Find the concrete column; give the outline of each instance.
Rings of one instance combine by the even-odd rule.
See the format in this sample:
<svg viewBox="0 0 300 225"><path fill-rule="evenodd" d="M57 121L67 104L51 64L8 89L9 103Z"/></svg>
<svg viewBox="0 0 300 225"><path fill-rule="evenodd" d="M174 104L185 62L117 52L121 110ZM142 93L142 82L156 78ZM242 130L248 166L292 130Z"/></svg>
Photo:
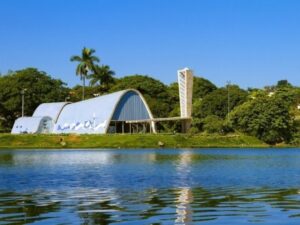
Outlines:
<svg viewBox="0 0 300 225"><path fill-rule="evenodd" d="M178 71L178 84L179 88L180 108L180 113L182 118L192 117L192 105L193 85L193 73L190 69L186 68L183 69ZM182 123L182 132L187 132L191 125L191 121L187 120L183 120Z"/></svg>
<svg viewBox="0 0 300 225"><path fill-rule="evenodd" d="M183 133L187 133L191 126L191 120L182 120L181 123L181 132Z"/></svg>

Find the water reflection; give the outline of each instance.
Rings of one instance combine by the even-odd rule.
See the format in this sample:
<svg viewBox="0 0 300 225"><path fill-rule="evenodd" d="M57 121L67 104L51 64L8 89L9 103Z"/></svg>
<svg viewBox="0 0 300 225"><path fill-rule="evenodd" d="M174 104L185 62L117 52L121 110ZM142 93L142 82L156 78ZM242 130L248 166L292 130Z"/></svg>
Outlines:
<svg viewBox="0 0 300 225"><path fill-rule="evenodd" d="M158 151L152 150L110 151L51 151L47 152L37 151L21 152L6 151L0 152L0 224L24 224L28 223L53 224L187 224L246 224L299 224L300 218L300 163L300 151L289 150L272 152L266 151L222 151L218 150L202 151L186 150Z"/></svg>
<svg viewBox="0 0 300 225"><path fill-rule="evenodd" d="M190 204L192 202L193 198L192 192L191 189L186 187L179 190L179 194L180 194L177 200L176 209L177 217L175 221L175 224L190 224L192 220L192 208Z"/></svg>
<svg viewBox="0 0 300 225"><path fill-rule="evenodd" d="M108 189L104 190L92 190L87 196L85 190L82 190L81 199L76 203L77 207L76 208L76 212L79 216L84 224L109 224L113 222L113 215L115 212L122 211L123 209L119 202L120 198L114 189ZM79 199L75 197L75 201Z"/></svg>
<svg viewBox="0 0 300 225"><path fill-rule="evenodd" d="M190 188L191 187L181 187L183 188L179 188L179 195L176 202L176 210L177 216L175 222L175 224L190 224L192 220L192 210L190 204L192 202L193 198L192 192ZM178 175L180 184L184 184L188 182L186 182L190 174L190 169L193 155L191 151L184 151L178 155L178 159L176 163L176 168Z"/></svg>
<svg viewBox="0 0 300 225"><path fill-rule="evenodd" d="M52 200L52 196L45 195L36 193L32 194L19 194L11 192L5 192L0 194L0 221L7 222L12 222L15 224L21 224L28 223L40 220L43 220L47 218L47 213L52 212L58 212L60 209L60 203Z"/></svg>
<svg viewBox="0 0 300 225"><path fill-rule="evenodd" d="M182 151L178 154L166 154L163 152L158 152L154 150L150 150L145 154L142 152L136 152L132 150L124 154L120 151L106 150L108 151L79 150L67 151L55 150L51 151L39 150L13 151L7 151L1 150L0 157L0 166L7 165L12 165L16 166L21 165L62 165L73 164L96 165L94 164L103 165L110 165L123 162L130 163L136 163L157 164L171 162L180 163L176 166L185 166L191 163L196 163L200 161L211 160L220 160L241 159L242 157L237 155L233 156L224 154L220 155L195 154L192 150L186 150Z"/></svg>
<svg viewBox="0 0 300 225"><path fill-rule="evenodd" d="M80 189L66 192L44 191L36 191L32 193L2 192L0 196L0 218L1 224L6 224L10 223L17 224L31 223L37 221L42 221L55 224L64 221L64 223L101 224L107 224L123 222L143 224L160 223L170 223L175 220L175 224L192 224L192 222L206 221L208 224L213 221L218 222L212 224L221 224L229 218L233 224L240 224L236 222L243 220L245 224L259 221L268 224L274 216L287 220L279 224L293 224L293 222L299 221L300 213L300 196L297 189L247 189L243 190L225 189L206 190L202 188L189 189L188 188L160 190L153 189L136 192L109 190L98 190Z"/></svg>

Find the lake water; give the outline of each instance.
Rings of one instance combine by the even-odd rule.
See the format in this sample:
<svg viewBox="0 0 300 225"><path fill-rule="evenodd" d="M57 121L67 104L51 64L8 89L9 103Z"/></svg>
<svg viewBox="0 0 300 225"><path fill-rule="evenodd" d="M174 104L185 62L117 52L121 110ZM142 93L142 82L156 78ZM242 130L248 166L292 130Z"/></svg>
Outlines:
<svg viewBox="0 0 300 225"><path fill-rule="evenodd" d="M0 224L154 224L206 224L210 225L259 224L300 224L300 149L209 149L193 150L185 149L141 150L0 150Z"/></svg>

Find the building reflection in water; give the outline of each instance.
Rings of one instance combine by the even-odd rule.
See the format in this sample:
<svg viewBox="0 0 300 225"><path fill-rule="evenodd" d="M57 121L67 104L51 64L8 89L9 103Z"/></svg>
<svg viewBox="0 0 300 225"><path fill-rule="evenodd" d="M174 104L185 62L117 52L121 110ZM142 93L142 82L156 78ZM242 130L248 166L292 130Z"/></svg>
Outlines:
<svg viewBox="0 0 300 225"><path fill-rule="evenodd" d="M192 209L191 204L193 200L193 194L190 187L186 186L187 181L190 175L191 170L192 152L188 151L185 151L180 154L179 155L178 161L176 166L176 170L178 174L179 179L179 183L183 186L178 188L178 197L176 200L176 215L175 224L182 224L186 225L192 223L192 216L193 212Z"/></svg>
<svg viewBox="0 0 300 225"><path fill-rule="evenodd" d="M39 151L33 151L28 154L28 152L20 152L13 154L13 161L14 165L43 165L51 166L71 164L73 165L77 164L78 165L108 165L114 163L114 155L106 151L101 152L93 151L87 151L83 155L81 150L75 150L73 151L66 152L60 151L53 151L45 152L44 151L42 155Z"/></svg>

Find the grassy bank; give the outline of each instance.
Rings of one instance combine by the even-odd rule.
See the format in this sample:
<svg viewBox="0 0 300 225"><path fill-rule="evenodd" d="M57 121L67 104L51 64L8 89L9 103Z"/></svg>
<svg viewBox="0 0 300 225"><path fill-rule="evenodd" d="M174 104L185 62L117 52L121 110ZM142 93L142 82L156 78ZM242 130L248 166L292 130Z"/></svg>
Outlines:
<svg viewBox="0 0 300 225"><path fill-rule="evenodd" d="M152 134L118 135L42 135L29 135L31 134L22 135L0 134L0 149L14 148L18 149L19 148L155 148L159 147L170 148L196 148L219 147L267 147L269 146L253 137L242 135L228 135L224 136L218 135L196 135L192 136L180 134L176 135L160 134L156 135Z"/></svg>

